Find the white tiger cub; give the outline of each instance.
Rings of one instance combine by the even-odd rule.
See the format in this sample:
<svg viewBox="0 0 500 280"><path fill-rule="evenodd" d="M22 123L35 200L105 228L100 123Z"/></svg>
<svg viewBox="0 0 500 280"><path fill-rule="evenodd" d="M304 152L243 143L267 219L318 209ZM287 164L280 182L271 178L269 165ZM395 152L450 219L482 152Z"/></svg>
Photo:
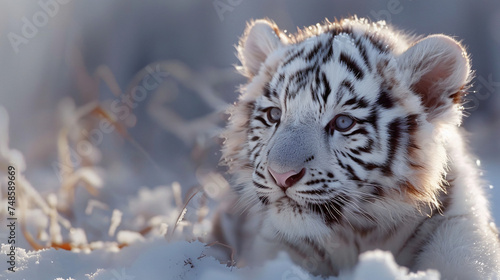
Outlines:
<svg viewBox="0 0 500 280"><path fill-rule="evenodd" d="M387 26L382 22L372 23L356 17L309 27L289 36L269 20L257 20L249 24L237 48L241 66L239 70L248 80L232 110L223 145L223 161L234 176L234 189L244 213L228 210L220 216L214 233L218 241L229 243L237 250L240 262L254 264L273 257L280 250L286 250L295 262L315 274L338 275L350 270L356 263L361 252L378 249L392 252L397 263L414 271L437 268L443 279L490 279L500 275L500 251L497 232L492 220L477 169L467 151L460 128L463 112L462 102L471 78L470 61L462 45L448 36L434 35L423 38L410 37Z"/></svg>

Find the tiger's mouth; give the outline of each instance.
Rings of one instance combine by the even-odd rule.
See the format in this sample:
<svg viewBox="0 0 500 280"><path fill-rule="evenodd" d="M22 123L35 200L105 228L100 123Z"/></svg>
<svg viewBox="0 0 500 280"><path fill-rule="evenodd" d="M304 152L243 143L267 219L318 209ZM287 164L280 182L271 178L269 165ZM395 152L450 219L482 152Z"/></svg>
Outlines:
<svg viewBox="0 0 500 280"><path fill-rule="evenodd" d="M266 217L264 222L266 229L271 230L273 234L282 234L284 239L294 240L298 237L307 238L320 238L331 233L332 227L341 226L346 222L345 212L346 210L343 204L336 201L308 201L288 194L286 194L280 194L279 198L269 203L265 209Z"/></svg>
<svg viewBox="0 0 500 280"><path fill-rule="evenodd" d="M298 203L300 202L296 201L287 195L285 193L285 195L279 198L275 201L275 204L278 206L285 206L294 208L296 207L301 208L305 206Z"/></svg>
<svg viewBox="0 0 500 280"><path fill-rule="evenodd" d="M345 194L339 193L333 190L320 189L308 190L296 190L299 188L306 186L308 181L306 180L303 182L299 182L291 188L281 188L279 197L269 200L268 202L277 209L277 213L279 214L285 211L301 215L318 217L327 225L331 225L341 223L343 219L346 206L349 202L349 198ZM330 199L326 199L318 197L303 197L303 195L322 195L328 193L333 194Z"/></svg>

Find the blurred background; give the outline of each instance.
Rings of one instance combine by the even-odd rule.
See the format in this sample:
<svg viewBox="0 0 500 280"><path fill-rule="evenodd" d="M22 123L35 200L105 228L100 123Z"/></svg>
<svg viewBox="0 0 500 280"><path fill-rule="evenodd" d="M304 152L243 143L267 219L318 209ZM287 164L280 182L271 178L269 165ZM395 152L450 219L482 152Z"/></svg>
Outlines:
<svg viewBox="0 0 500 280"><path fill-rule="evenodd" d="M500 26L500 1L469 1L463 0L429 1L395 0L364 1L286 0L217 0L113 1L41 0L37 1L1 1L0 6L0 105L5 108L9 117L9 145L23 154L26 167L24 173L33 186L42 196L60 187L67 173L78 167L92 166L112 192L101 192L101 197L122 191L125 195L136 193L139 186L151 187L179 182L184 192L204 178L209 172L225 172L218 166L220 141L217 137L224 125L224 109L237 99L237 87L245 80L236 74L233 65L238 64L234 47L248 20L267 17L289 32L328 19L332 20L352 15L385 21L411 33L426 35L441 32L461 40L471 54L475 75L474 84L466 105L469 116L465 119L464 126L469 132L470 145L484 171L487 193L494 198L492 205L498 223L500 216L500 175ZM93 189L87 186L87 191L79 191L75 195L90 195ZM91 186L90 178L83 183Z"/></svg>

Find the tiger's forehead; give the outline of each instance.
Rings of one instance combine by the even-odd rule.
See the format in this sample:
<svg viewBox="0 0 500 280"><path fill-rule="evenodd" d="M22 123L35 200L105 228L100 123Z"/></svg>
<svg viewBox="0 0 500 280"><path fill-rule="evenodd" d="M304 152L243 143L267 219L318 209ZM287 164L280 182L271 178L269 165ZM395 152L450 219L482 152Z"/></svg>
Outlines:
<svg viewBox="0 0 500 280"><path fill-rule="evenodd" d="M287 111L292 106L297 110L305 110L310 106L319 107L318 114L329 107L335 106L348 99L349 95L355 95L360 98L373 99L375 94L374 89L378 89L379 82L371 76L374 65L369 42L361 37L355 38L353 34L347 33L334 34L326 33L312 37L293 45L289 45L282 60L267 87L269 97L278 99Z"/></svg>

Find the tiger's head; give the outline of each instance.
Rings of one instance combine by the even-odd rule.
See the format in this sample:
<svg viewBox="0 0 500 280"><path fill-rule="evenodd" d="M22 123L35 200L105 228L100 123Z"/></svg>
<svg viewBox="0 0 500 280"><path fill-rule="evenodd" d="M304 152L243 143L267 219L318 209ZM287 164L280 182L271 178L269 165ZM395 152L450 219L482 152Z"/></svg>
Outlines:
<svg viewBox="0 0 500 280"><path fill-rule="evenodd" d="M461 102L471 75L469 61L463 47L452 38L442 35L434 35L424 38L409 37L386 26L383 22L371 23L363 19L353 18L309 27L289 36L269 20L259 20L249 23L237 47L241 73L248 78L248 83L241 87L241 95L230 111L229 123L224 135L223 160L235 178L235 187L243 207L251 206L263 219L263 224L266 229L285 238L320 237L339 227L347 226L356 229L364 229L374 227L389 228L409 215L423 208L438 209L447 163L446 142L451 140L448 132L459 125L462 117Z"/></svg>

